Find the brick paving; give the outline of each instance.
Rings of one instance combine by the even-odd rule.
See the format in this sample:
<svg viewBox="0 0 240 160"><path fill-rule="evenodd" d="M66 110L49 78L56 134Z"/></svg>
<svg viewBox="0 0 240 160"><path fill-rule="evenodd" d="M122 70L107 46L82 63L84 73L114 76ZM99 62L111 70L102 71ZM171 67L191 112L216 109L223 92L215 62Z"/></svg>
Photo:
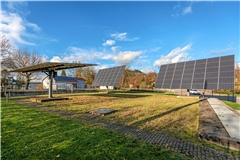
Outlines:
<svg viewBox="0 0 240 160"><path fill-rule="evenodd" d="M88 113L81 115L77 115L73 113L68 113L55 109L57 108L45 107L24 101L17 101L17 103L25 104L26 105L39 108L53 112L55 112L63 116L68 117L74 117L82 122L92 124L96 126L100 126L115 132L121 133L127 136L129 136L161 147L170 149L172 151L184 154L194 159L207 160L240 160L240 156L235 155L208 147L203 146L199 146L193 143L181 140L176 139L165 135L152 132L146 130L142 130L134 127L108 121L100 119L101 116Z"/></svg>

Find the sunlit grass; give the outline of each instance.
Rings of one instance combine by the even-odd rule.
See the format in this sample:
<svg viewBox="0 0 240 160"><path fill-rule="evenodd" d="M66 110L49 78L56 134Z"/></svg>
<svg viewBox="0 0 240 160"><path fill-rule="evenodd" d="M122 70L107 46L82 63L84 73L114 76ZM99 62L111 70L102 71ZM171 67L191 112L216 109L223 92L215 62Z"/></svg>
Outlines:
<svg viewBox="0 0 240 160"><path fill-rule="evenodd" d="M230 107L236 110L240 110L240 104L229 101L223 100L221 101L223 102Z"/></svg>
<svg viewBox="0 0 240 160"><path fill-rule="evenodd" d="M91 94L87 94L73 95L75 96L68 95L69 100L44 103L41 103L44 105L54 107L64 111L73 112L80 114L84 113L101 108L108 108L113 109L118 111L102 118L121 123L127 125L132 125L139 128L151 130L168 135L181 139L188 139L193 141L197 139L198 129L198 122L199 102L198 98L178 98L175 96L169 96L161 94L151 93L114 93L110 94L102 93L95 93Z"/></svg>
<svg viewBox="0 0 240 160"><path fill-rule="evenodd" d="M41 160L44 159L61 159L65 160L82 159L167 159L186 159L185 156L161 148L157 146L151 145L135 139L127 137L124 135L115 133L106 129L81 123L73 120L58 116L58 115L40 110L32 107L28 107L11 102L6 103L2 100L1 105L1 159L7 160L24 159L30 159L28 160L37 159Z"/></svg>

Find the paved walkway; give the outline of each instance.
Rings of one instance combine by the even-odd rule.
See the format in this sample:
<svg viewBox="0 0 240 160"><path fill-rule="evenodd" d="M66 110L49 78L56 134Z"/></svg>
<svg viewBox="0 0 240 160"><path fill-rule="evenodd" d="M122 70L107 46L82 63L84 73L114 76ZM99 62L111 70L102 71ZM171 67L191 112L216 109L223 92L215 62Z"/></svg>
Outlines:
<svg viewBox="0 0 240 160"><path fill-rule="evenodd" d="M240 140L240 116L235 113L223 104L222 102L215 98L209 98L208 100L212 107L215 112L222 123L226 130L230 136L231 138L235 138Z"/></svg>
<svg viewBox="0 0 240 160"><path fill-rule="evenodd" d="M108 129L134 138L139 139L152 144L163 147L163 148L167 148L175 152L181 153L186 155L195 159L208 160L240 160L240 157L232 154L217 150L213 149L209 147L199 146L193 143L181 140L176 139L162 134L155 133L148 131L135 128L131 126L126 126L121 124L108 121L100 119L100 116L87 113L76 117L78 118L76 119L81 121L81 122L93 124L94 125L103 127ZM75 113L67 113L62 111L55 108L47 107L45 107L31 103L27 102L19 101L16 103L21 103L26 105L28 106L35 107L43 109L47 109L52 112L56 112L61 115L67 117L71 117L71 118L75 116Z"/></svg>

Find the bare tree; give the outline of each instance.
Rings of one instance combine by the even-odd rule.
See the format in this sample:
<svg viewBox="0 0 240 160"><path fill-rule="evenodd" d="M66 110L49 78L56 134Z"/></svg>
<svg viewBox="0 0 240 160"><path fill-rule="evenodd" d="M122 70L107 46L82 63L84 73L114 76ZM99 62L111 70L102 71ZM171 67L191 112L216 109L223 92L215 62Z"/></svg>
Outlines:
<svg viewBox="0 0 240 160"><path fill-rule="evenodd" d="M19 72L17 75L16 83L16 87L17 85L18 89L22 89L21 88L24 84L24 78Z"/></svg>
<svg viewBox="0 0 240 160"><path fill-rule="evenodd" d="M78 68L72 68L67 70L68 71L67 74L68 76L73 77L80 77L82 76L78 76L76 75L78 71L77 72ZM71 63L80 63L80 61L74 61Z"/></svg>
<svg viewBox="0 0 240 160"><path fill-rule="evenodd" d="M8 85L9 83L9 79L10 73L5 69L3 70L1 70L1 86L4 87Z"/></svg>
<svg viewBox="0 0 240 160"><path fill-rule="evenodd" d="M14 49L10 43L10 41L8 40L4 34L4 33L1 32L0 35L1 33L1 52L0 57L1 65L1 69L8 69L8 67L12 62L9 57L10 57L10 56Z"/></svg>
<svg viewBox="0 0 240 160"><path fill-rule="evenodd" d="M240 92L240 62L236 62L235 65L235 93L239 94Z"/></svg>
<svg viewBox="0 0 240 160"><path fill-rule="evenodd" d="M18 49L9 56L6 63L5 64L6 67L10 69L14 69L26 67L39 64L43 62L43 57L38 55L36 51L30 51L27 49ZM30 81L37 78L37 74L32 72L27 72L25 73L20 73L21 75L25 77L26 87L26 89L28 89Z"/></svg>
<svg viewBox="0 0 240 160"><path fill-rule="evenodd" d="M13 48L9 41L3 33L1 31L0 35L1 33L1 52L0 56L1 54L1 59L7 58L7 55L8 57L11 52L12 52Z"/></svg>
<svg viewBox="0 0 240 160"><path fill-rule="evenodd" d="M72 77L76 77L77 69L78 68L72 68L67 70L68 72L67 71L67 76Z"/></svg>
<svg viewBox="0 0 240 160"><path fill-rule="evenodd" d="M95 77L96 73L95 67L91 66L87 67L83 67L77 68L75 75L75 76L80 78L84 78L85 80L86 85L91 85Z"/></svg>

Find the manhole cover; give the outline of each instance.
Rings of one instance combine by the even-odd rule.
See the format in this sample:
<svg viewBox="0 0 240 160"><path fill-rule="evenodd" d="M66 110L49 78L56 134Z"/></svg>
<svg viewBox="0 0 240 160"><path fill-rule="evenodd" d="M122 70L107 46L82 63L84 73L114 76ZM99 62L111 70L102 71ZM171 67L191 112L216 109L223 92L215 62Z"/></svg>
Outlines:
<svg viewBox="0 0 240 160"><path fill-rule="evenodd" d="M95 114L101 115L105 115L110 114L116 112L116 110L104 108L102 108L92 111L90 111L90 113Z"/></svg>

